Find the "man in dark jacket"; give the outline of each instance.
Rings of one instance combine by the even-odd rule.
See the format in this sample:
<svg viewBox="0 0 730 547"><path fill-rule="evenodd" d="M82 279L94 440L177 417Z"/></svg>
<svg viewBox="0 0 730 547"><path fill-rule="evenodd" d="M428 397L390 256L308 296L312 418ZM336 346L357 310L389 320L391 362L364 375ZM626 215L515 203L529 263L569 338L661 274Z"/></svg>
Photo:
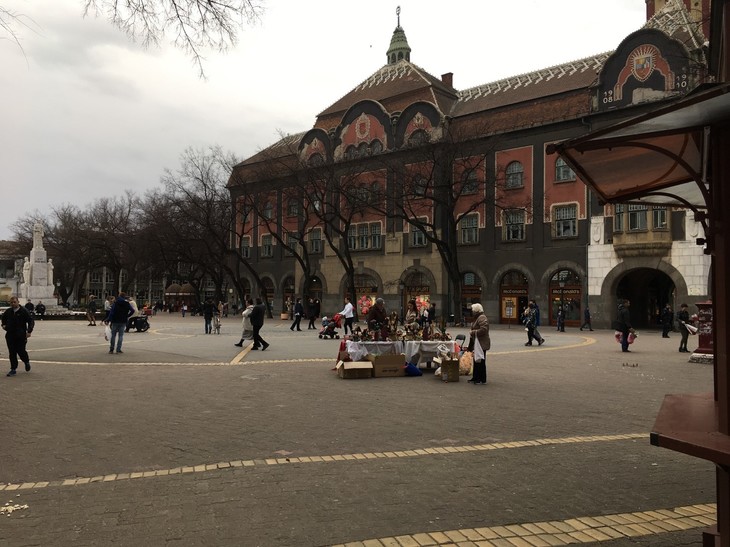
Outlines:
<svg viewBox="0 0 730 547"><path fill-rule="evenodd" d="M202 307L202 313L204 318L205 328L205 334L212 334L212 320L214 315L218 314L218 309L214 303L209 297L204 303Z"/></svg>
<svg viewBox="0 0 730 547"><path fill-rule="evenodd" d="M104 323L111 324L111 333L109 354L114 353L115 341L116 339L116 353L123 353L121 348L124 334L127 322L134 312L133 308L127 300L125 293L120 292L116 300L112 305L108 316Z"/></svg>
<svg viewBox="0 0 730 547"><path fill-rule="evenodd" d="M251 350L258 350L260 346L263 352L268 348L270 344L263 340L263 339L260 335L260 331L263 326L266 307L263 303L261 298L256 298L256 304L251 313L250 318L253 330L253 338L254 342Z"/></svg>
<svg viewBox="0 0 730 547"><path fill-rule="evenodd" d="M618 321L622 334L621 340L622 352L631 352L628 348L629 344L628 339L629 334L633 329L631 325L630 314L629 307L630 309L630 301L626 299L619 305L618 314Z"/></svg>
<svg viewBox="0 0 730 547"><path fill-rule="evenodd" d="M300 325L301 319L304 314L304 309L300 298L296 298L296 302L294 306L294 319L292 324L290 330L295 331L293 330L301 331Z"/></svg>
<svg viewBox="0 0 730 547"><path fill-rule="evenodd" d="M662 338L669 338L668 334L670 330L672 330L674 318L673 310L668 302L664 308L661 314L662 332Z"/></svg>
<svg viewBox="0 0 730 547"><path fill-rule="evenodd" d="M18 298L14 296L10 299L11 307L4 311L0 320L2 327L6 332L5 336L9 354L11 369L6 376L15 376L18 365L18 356L24 362L26 371L30 371L31 367L28 354L26 348L27 339L30 337L34 327L34 321L32 316L26 308L20 306Z"/></svg>

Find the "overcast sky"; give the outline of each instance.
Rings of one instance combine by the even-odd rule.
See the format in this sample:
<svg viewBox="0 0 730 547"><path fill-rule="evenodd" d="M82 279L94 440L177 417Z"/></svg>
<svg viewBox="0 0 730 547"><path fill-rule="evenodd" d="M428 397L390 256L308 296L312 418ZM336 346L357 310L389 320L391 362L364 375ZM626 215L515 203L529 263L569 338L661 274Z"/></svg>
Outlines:
<svg viewBox="0 0 730 547"><path fill-rule="evenodd" d="M396 5L401 5L401 23L412 51L411 61L435 76L453 71L455 88L462 89L615 49L624 37L645 23L645 0L511 0L503 3L496 0L415 0L355 2L343 0L270 0L259 24L242 30L238 47L225 55L209 51L205 68L208 80L201 80L189 57L169 46L145 50L102 19L82 16L82 0L0 0L1 6L31 18L34 31L19 28L22 50L10 40L0 38L0 173L4 203L0 239L10 238L9 223L36 209L46 214L54 204L72 203L83 207L99 197L122 195L127 188L139 194L157 186L165 168L177 169L181 153L188 147L219 145L244 159L276 140L280 131L294 133L312 128L314 117L386 63L385 53L396 25Z"/></svg>

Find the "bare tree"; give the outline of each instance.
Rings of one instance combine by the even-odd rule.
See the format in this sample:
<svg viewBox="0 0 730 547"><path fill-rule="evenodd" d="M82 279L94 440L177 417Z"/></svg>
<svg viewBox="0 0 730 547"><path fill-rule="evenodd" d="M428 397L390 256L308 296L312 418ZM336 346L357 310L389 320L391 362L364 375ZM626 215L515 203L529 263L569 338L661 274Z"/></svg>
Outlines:
<svg viewBox="0 0 730 547"><path fill-rule="evenodd" d="M263 11L263 2L259 0L156 0L151 2L147 0L85 0L84 14L103 14L113 24L133 39L140 39L143 46L158 45L168 34L172 35L172 42L174 46L186 52L198 68L200 76L204 77L204 49L212 49L223 52L237 44L240 26L257 21Z"/></svg>

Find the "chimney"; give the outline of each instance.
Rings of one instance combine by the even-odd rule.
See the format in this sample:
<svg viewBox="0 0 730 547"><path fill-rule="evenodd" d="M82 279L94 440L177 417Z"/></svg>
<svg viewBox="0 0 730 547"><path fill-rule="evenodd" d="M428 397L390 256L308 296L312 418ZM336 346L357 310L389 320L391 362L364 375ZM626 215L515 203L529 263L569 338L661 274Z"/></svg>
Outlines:
<svg viewBox="0 0 730 547"><path fill-rule="evenodd" d="M453 88L453 73L449 72L449 73L442 74L441 79L442 83L452 88Z"/></svg>

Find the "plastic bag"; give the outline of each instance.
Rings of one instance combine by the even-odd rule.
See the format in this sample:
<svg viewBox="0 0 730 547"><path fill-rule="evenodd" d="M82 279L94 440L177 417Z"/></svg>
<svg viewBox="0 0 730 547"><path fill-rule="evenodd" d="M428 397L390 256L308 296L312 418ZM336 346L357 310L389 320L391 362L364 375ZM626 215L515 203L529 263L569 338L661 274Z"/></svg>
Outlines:
<svg viewBox="0 0 730 547"><path fill-rule="evenodd" d="M106 341L109 341L111 338L112 333L111 331L111 327L107 324L105 327L104 336Z"/></svg>

